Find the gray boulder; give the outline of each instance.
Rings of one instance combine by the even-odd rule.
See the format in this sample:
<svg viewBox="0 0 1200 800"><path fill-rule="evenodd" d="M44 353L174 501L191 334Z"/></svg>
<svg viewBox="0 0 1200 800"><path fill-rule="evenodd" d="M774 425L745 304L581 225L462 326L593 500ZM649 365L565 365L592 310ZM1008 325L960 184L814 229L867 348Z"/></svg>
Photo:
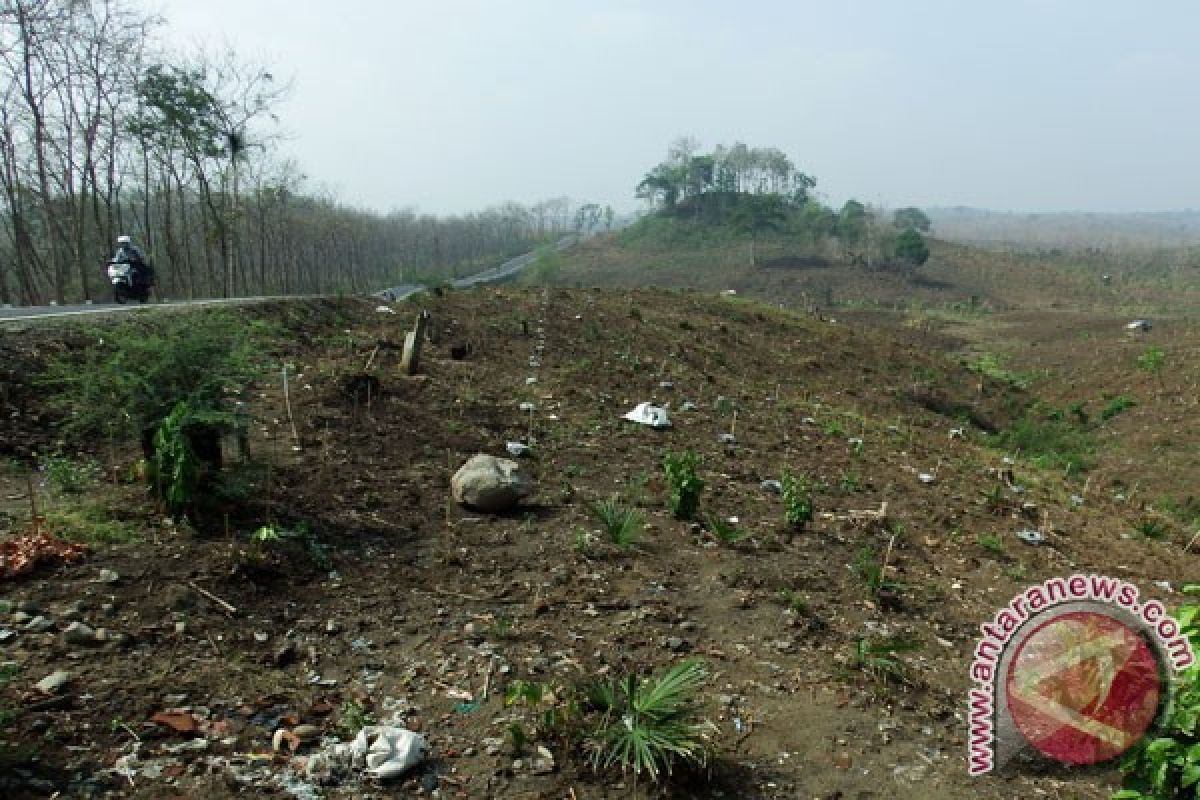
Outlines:
<svg viewBox="0 0 1200 800"><path fill-rule="evenodd" d="M513 508L532 492L532 482L515 460L498 458L484 454L477 454L468 460L454 475L451 482L452 495L457 502L465 506L484 512L502 512Z"/></svg>

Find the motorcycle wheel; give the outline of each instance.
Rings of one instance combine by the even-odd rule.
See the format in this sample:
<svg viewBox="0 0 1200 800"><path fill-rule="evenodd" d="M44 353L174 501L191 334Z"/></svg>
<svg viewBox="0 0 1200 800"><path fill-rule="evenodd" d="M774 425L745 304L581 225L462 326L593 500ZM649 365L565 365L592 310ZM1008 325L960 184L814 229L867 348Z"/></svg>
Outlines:
<svg viewBox="0 0 1200 800"><path fill-rule="evenodd" d="M128 289L123 285L118 283L113 286L113 298L116 304L125 304L128 298Z"/></svg>

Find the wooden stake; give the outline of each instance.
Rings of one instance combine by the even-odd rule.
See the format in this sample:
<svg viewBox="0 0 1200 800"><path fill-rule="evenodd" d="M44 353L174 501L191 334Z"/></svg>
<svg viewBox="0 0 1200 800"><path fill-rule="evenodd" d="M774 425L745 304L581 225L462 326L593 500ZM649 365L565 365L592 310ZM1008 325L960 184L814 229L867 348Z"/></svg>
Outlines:
<svg viewBox="0 0 1200 800"><path fill-rule="evenodd" d="M189 581L188 585L205 597L214 602L231 615L235 615L239 613L236 607L207 590L199 586L194 582Z"/></svg>
<svg viewBox="0 0 1200 800"><path fill-rule="evenodd" d="M285 364L282 371L283 381L283 391L285 399L285 404L288 418L294 442L299 446L299 439L297 430L294 421L292 409L290 402L290 397L288 379L288 366Z"/></svg>

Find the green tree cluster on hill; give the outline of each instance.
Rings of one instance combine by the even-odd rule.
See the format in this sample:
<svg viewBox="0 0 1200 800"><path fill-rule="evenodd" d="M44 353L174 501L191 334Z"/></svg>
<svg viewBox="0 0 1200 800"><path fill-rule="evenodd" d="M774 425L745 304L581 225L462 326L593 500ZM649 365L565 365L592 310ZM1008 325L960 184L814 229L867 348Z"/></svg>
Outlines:
<svg viewBox="0 0 1200 800"><path fill-rule="evenodd" d="M708 227L723 227L750 238L750 263L757 264L759 239L770 231L806 256L903 271L913 269L928 260L928 247L918 231L929 231L929 219L920 209L907 208L896 211L893 228L875 225L875 214L862 203L851 198L838 211L825 205L810 194L818 181L797 167L785 153L774 147L750 147L740 141L731 146L717 145L711 153L701 153L698 142L686 136L669 145L667 159L651 168L636 186L636 196L650 202L659 216Z"/></svg>

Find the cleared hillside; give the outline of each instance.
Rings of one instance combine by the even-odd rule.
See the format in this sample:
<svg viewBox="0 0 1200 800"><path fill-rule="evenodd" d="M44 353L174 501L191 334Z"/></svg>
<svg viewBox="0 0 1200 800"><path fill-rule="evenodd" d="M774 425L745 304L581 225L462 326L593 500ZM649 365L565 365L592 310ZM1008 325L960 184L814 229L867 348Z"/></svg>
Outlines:
<svg viewBox="0 0 1200 800"><path fill-rule="evenodd" d="M6 466L0 475L0 537L29 530L29 477L56 457L36 495L51 530L91 544L83 559L3 583L7 614L45 615L49 630L20 632L4 646L14 668L1 697L13 714L3 730L4 796L110 791L132 795L273 796L289 775L294 788L315 745L272 756L273 732L303 724L343 741L357 720L397 715L431 741L433 759L400 783L406 794L438 785L441 796L623 798L664 794L612 770L592 771L568 702L575 688L597 677L653 672L696 658L710 670L699 709L715 726L711 772L694 783L679 775L669 796L962 798L1107 797L1117 778L1112 770L967 779L962 712L977 627L1022 586L1069 571L1119 572L1171 606L1195 568L1181 553L1188 531L1171 525L1158 540L1128 535L1147 513L1111 487L997 444L1019 427L1035 397L1004 374L982 374L942 354L955 341L927 328L881 333L707 292L546 289L479 289L423 296L380 313L374 303L301 301L236 312L247 335L263 335L264 372L234 395L245 403L252 469L239 473L240 487L179 524L169 524L128 467L140 456L135 442L62 439L38 378L45 361L111 342L119 327L0 330L0 353L13 365L4 394ZM449 476L474 452L502 455L512 439L527 442L535 493L518 511L494 516L465 510L449 499ZM663 457L696 452L704 486L694 522L672 517ZM785 500L762 485L789 474L807 485L816 515L805 527L785 522ZM422 375L399 372L399 344L420 308L432 313ZM633 543L615 544L596 515L596 503L609 499L637 515ZM621 419L642 400L669 404L673 427L659 431ZM85 647L64 641L61 631L72 619L109 630L108 643ZM44 703L31 686L58 668L70 671L63 693ZM320 789L328 797L359 797L376 790L352 775ZM506 703L506 690L542 686L541 700ZM1047 545L1031 547L1015 535L1033 525L1045 531ZM291 364L290 409L278 377L282 363ZM111 768L136 749L130 776ZM289 533L276 541L259 535L264 526ZM566 716L561 728L545 721L552 708Z"/></svg>

